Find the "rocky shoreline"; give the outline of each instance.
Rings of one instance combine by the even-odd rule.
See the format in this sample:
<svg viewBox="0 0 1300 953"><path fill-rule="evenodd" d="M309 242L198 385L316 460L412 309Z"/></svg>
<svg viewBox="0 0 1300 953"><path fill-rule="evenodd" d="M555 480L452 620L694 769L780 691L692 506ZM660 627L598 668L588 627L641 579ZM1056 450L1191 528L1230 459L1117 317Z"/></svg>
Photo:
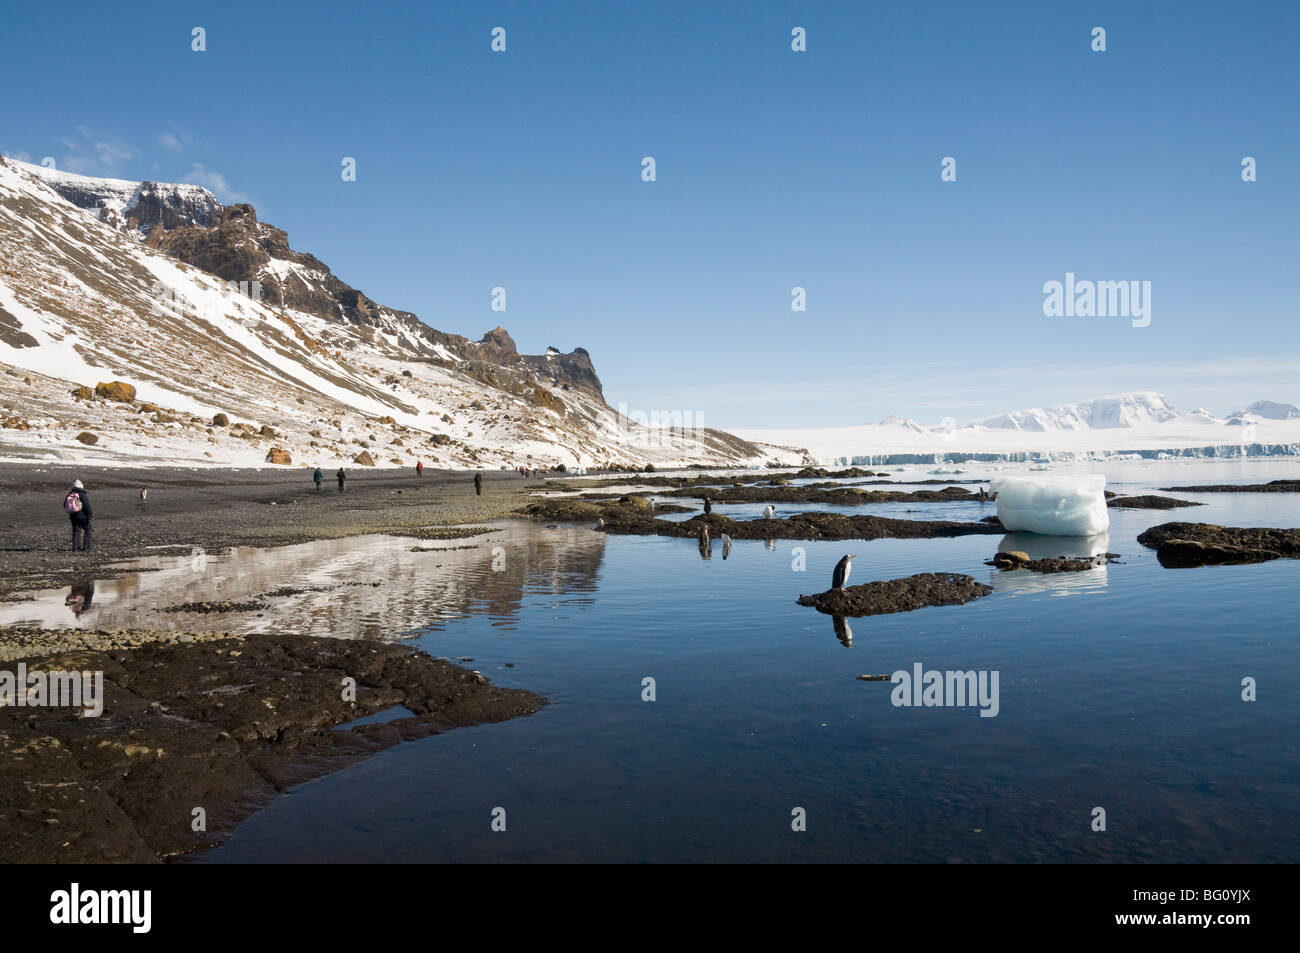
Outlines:
<svg viewBox="0 0 1300 953"><path fill-rule="evenodd" d="M539 711L547 702L531 692L492 686L482 675L401 644L302 636L119 632L31 633L0 630L0 644L38 648L40 657L10 659L7 671L24 662L29 670L103 672L102 715L86 718L78 707L0 707L0 860L6 863L57 862L151 862L180 858L220 843L239 822L291 786L329 772L388 747L458 727L510 719ZM406 716L349 727L349 722L400 706Z"/></svg>
<svg viewBox="0 0 1300 953"><path fill-rule="evenodd" d="M327 639L294 634L295 620L286 616L278 634L243 635L202 629L211 615L247 607L219 600L171 607L195 620L185 631L0 628L2 672L103 672L103 715L83 718L79 708L0 706L0 860L7 862L153 862L186 856L217 844L243 819L293 784L331 771L394 744L462 726L502 720L537 711L546 701L529 692L492 686L482 675L402 644L365 639ZM127 573L122 561L149 555L215 554L234 546L271 547L373 533L392 533L429 540L463 538L491 531L473 524L511 516L534 484L513 473L485 472L482 497L475 494L471 472L350 471L346 492L314 489L309 471L156 469L128 470L0 465L7 492L0 496L0 597ZM94 550L71 553L67 518L59 504L72 479L84 480L94 506ZM405 717L340 730L346 723L398 706L408 710ZM344 678L356 679L355 700L344 697ZM204 812L201 830L193 826L196 807Z"/></svg>
<svg viewBox="0 0 1300 953"><path fill-rule="evenodd" d="M994 516L978 522L897 519L866 515L850 515L822 512L799 513L788 517L739 521L717 513L701 514L684 521L660 520L653 515L649 502L644 497L627 496L611 501L595 501L552 498L530 502L520 510L521 514L540 521L588 522L607 533L626 535L654 535L698 539L702 525L707 527L711 538L717 539L724 533L734 539L766 540L770 539L831 540L898 538L902 539L945 538L966 535L998 535L1006 532Z"/></svg>

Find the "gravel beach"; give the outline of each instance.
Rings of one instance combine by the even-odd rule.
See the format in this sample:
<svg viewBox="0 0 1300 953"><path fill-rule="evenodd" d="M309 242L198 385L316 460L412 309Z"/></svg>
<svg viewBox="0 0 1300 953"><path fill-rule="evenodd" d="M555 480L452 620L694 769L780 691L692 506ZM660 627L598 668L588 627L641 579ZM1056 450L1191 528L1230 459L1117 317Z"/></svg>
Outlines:
<svg viewBox="0 0 1300 953"><path fill-rule="evenodd" d="M390 533L437 538L457 535L438 528L509 517L523 502L527 489L539 483L513 472L484 471L482 496L474 495L473 472L426 469L422 477L410 470L356 468L347 470L346 492L339 493L333 471L326 471L323 490L315 490L310 469L202 469L180 468L108 469L28 464L0 464L0 600L21 589L56 588L91 569L101 576L112 574L105 567L124 558L195 549L213 554L231 546L275 546L371 533ZM68 516L62 510L62 498L76 478L84 482L94 510L92 551L72 553ZM148 490L147 500L140 500L140 490Z"/></svg>

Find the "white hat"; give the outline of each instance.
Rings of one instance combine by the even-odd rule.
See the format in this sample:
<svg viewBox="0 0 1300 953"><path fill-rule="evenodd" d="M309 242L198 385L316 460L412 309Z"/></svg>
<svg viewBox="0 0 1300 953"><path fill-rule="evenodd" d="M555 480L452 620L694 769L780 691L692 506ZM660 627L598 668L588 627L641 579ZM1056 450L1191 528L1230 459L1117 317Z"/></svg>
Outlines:
<svg viewBox="0 0 1300 953"><path fill-rule="evenodd" d="M77 489L84 489L84 486L81 480L74 480L73 487Z"/></svg>

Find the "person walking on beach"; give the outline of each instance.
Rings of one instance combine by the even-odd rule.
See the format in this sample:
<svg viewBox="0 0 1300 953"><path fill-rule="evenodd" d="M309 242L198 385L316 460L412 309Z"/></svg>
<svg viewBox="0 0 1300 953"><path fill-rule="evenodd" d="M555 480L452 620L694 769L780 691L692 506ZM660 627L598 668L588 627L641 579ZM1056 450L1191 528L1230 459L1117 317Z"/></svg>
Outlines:
<svg viewBox="0 0 1300 953"><path fill-rule="evenodd" d="M417 461L416 470L418 476L422 476L423 470L424 469L422 461Z"/></svg>
<svg viewBox="0 0 1300 953"><path fill-rule="evenodd" d="M317 492L322 491L323 479L323 471L317 466L314 471L313 478Z"/></svg>
<svg viewBox="0 0 1300 953"><path fill-rule="evenodd" d="M474 483L476 495L481 496L482 492L482 473L479 473L474 476Z"/></svg>
<svg viewBox="0 0 1300 953"><path fill-rule="evenodd" d="M78 479L74 482L72 487L65 497L63 506L70 519L72 535L72 551L86 551L91 549L92 536L91 521L93 514L90 502L82 481Z"/></svg>
<svg viewBox="0 0 1300 953"><path fill-rule="evenodd" d="M338 484L338 492L345 492L345 485L346 475L344 470L341 466L338 470L336 475Z"/></svg>

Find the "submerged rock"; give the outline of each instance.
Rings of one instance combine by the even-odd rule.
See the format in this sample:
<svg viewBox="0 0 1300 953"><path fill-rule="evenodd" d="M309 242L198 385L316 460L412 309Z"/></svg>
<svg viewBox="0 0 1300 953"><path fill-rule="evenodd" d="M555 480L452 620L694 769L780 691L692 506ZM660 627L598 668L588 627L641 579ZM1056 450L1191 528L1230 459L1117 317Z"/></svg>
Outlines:
<svg viewBox="0 0 1300 953"><path fill-rule="evenodd" d="M897 579L872 582L843 589L833 589L816 595L800 595L796 604L813 607L827 614L856 617L910 611L928 606L959 605L992 593L995 589L964 574L946 573L923 573Z"/></svg>

